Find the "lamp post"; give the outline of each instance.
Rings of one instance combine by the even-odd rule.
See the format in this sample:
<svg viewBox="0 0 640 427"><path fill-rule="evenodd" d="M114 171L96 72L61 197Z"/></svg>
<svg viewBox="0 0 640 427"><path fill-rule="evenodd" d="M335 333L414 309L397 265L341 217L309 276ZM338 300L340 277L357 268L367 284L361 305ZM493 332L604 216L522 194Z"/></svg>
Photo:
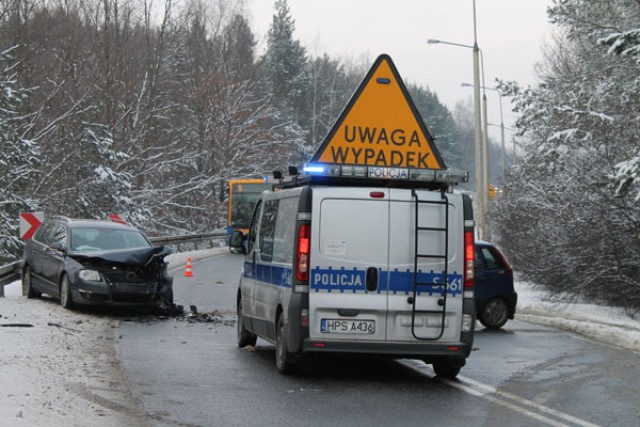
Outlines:
<svg viewBox="0 0 640 427"><path fill-rule="evenodd" d="M476 205L477 210L476 215L476 221L479 239L483 239L485 235L485 209L488 189L484 184L483 167L483 144L481 120L480 89L480 50L478 46L476 37L475 0L474 1L474 44L470 45L439 40L437 39L428 39L427 44L442 44L460 47L469 48L473 50L474 97L475 123L475 171Z"/></svg>
<svg viewBox="0 0 640 427"><path fill-rule="evenodd" d="M503 119L502 94L499 89L492 87L481 86L482 90L487 90L494 91L498 94L500 114L501 143L501 179L504 184L505 170L505 130L504 123ZM473 85L468 83L462 83L461 86L464 87L473 87ZM485 130L489 124L490 125L485 118ZM488 142L486 148L488 150Z"/></svg>

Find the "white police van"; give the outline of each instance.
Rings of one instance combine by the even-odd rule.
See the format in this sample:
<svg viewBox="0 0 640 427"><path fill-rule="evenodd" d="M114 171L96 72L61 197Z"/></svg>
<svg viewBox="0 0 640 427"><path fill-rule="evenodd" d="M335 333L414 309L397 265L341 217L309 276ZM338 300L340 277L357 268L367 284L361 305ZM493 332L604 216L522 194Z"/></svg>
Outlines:
<svg viewBox="0 0 640 427"><path fill-rule="evenodd" d="M472 203L468 196L449 191L452 177L432 172L426 176L415 173L415 178L391 181L341 176L346 172L351 176L355 167L328 166L330 176L316 175L299 176L262 194L255 208L245 248L240 235L233 236L237 249L246 254L237 297L239 346L254 345L258 336L276 345L276 365L281 372L288 372L304 354L327 352L373 354L407 358L418 358L432 364L436 374L455 378L471 351L475 319L473 292L474 251Z"/></svg>
<svg viewBox="0 0 640 427"><path fill-rule="evenodd" d="M258 336L276 345L276 367L285 374L308 355L318 353L345 353L421 359L432 365L437 376L456 377L471 351L476 316L473 297L474 250L474 225L471 199L466 195L451 191L457 182L466 181L467 173L448 172L390 57L383 55L378 58L302 176L293 167L287 180L280 175L272 191L263 192L255 207L248 235L239 231L232 234L231 247L246 254L237 296L239 346L255 345Z"/></svg>

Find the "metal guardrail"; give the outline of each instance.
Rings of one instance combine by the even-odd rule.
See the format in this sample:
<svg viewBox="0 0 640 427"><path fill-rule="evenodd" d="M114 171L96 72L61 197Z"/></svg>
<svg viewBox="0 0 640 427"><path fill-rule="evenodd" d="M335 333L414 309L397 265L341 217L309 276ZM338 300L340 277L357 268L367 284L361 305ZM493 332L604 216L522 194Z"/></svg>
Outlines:
<svg viewBox="0 0 640 427"><path fill-rule="evenodd" d="M4 286L20 278L20 270L22 262L21 261L17 261L10 264L0 267L0 297L4 297Z"/></svg>
<svg viewBox="0 0 640 427"><path fill-rule="evenodd" d="M209 241L212 248L214 240L223 239L227 237L227 232L216 232L214 233L204 233L188 235L169 236L161 237L151 237L150 239L154 244L177 245L179 251L181 243L193 243L196 250L198 249L198 242L203 241Z"/></svg>
<svg viewBox="0 0 640 427"><path fill-rule="evenodd" d="M198 243L202 241L209 241L209 246L213 247L214 240L225 239L228 233L220 232L214 233L205 233L186 235L155 237L148 238L153 244L176 245L179 252L182 244L187 243L193 243L195 250L198 250ZM20 273L22 261L17 261L0 267L0 297L4 297L4 286L16 280L20 279Z"/></svg>

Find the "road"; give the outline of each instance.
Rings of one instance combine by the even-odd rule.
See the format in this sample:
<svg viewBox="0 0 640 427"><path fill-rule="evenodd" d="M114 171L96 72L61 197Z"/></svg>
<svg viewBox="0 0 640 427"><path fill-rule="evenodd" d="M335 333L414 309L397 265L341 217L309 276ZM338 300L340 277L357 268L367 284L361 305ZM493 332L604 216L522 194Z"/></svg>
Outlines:
<svg viewBox="0 0 640 427"><path fill-rule="evenodd" d="M118 324L116 350L133 396L146 414L151 426L413 426L626 426L640 426L640 354L591 342L571 333L511 320L502 331L491 332L478 325L474 351L456 382L435 378L430 366L416 360L387 360L332 357L313 361L297 376L281 376L275 368L273 346L259 340L254 352L240 349L236 346L235 325L235 294L242 256L226 254L193 263L193 277L183 277L182 271L174 271L176 301L186 307L194 304L200 313L213 313L213 316L162 320L134 319Z"/></svg>

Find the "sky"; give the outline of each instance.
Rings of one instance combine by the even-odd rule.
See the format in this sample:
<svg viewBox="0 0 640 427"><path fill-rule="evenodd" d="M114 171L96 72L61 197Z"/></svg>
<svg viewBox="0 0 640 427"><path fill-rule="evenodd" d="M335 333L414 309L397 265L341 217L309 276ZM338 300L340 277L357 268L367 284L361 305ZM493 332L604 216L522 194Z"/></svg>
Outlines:
<svg viewBox="0 0 640 427"><path fill-rule="evenodd" d="M320 1L302 0L287 0L296 26L295 35L311 55L326 53L334 57L349 58L358 61L365 58L370 65L379 54L390 54L405 83L415 83L428 87L437 94L441 102L452 110L458 102L472 99L474 89L462 87L462 83L473 83L472 49L441 44L427 44L427 39L437 39L460 44L473 45L473 0L324 0ZM534 65L541 60L543 43L551 39L552 26L548 21L546 10L553 0L476 0L477 41L484 60L484 79L486 87L495 87L495 79L514 80L524 86L536 84ZM246 0L247 11L261 48L266 47L266 35L274 13L273 0ZM500 104L497 92L487 91L489 124L500 125ZM501 101L505 126L511 127L515 116L510 110L508 98ZM489 125L491 138L499 140L499 127ZM428 118L424 118L428 127Z"/></svg>

